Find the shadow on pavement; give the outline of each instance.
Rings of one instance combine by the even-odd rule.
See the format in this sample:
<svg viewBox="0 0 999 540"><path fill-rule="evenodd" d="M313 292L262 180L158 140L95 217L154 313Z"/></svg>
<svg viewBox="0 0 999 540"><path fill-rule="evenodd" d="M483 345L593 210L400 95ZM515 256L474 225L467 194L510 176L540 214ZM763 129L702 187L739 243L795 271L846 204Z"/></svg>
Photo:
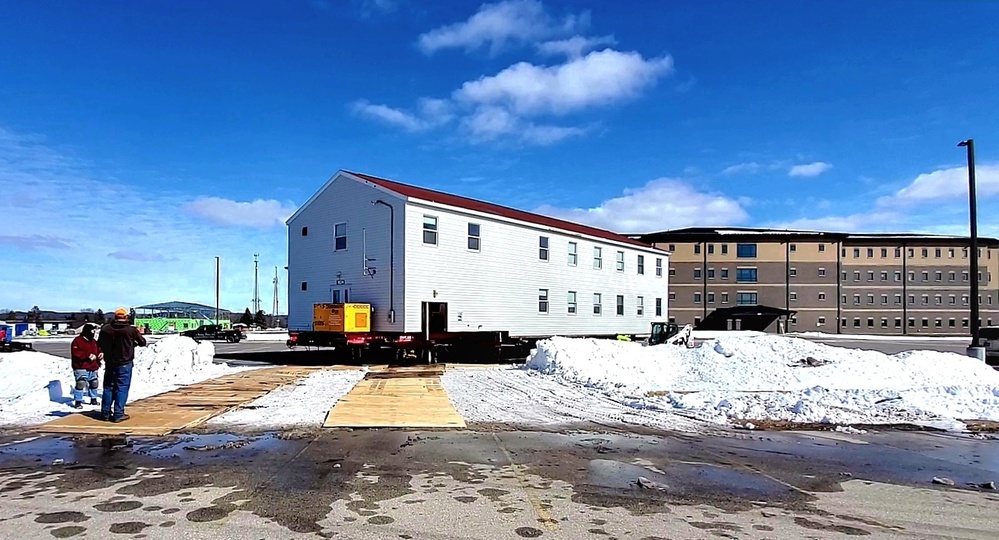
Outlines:
<svg viewBox="0 0 999 540"><path fill-rule="evenodd" d="M329 349L294 349L296 350L245 352L221 352L215 354L215 361L237 366L242 365L258 365L265 364L305 366L342 365L360 366L376 364L383 364L391 366L406 366L429 365L419 360L413 360L402 362L397 360L394 351L386 350L381 354L369 352L362 358L354 358L349 354ZM467 364L498 365L506 365L524 362L523 357L514 357L507 359L480 361L464 358L458 363ZM439 363L449 363L443 358Z"/></svg>
<svg viewBox="0 0 999 540"><path fill-rule="evenodd" d="M371 362L367 360L363 361L354 361L347 355L341 354L331 349L321 349L319 350L297 350L250 352L237 352L215 353L215 361L222 360L232 364L268 364L316 366L339 364L340 365L355 365L360 366Z"/></svg>

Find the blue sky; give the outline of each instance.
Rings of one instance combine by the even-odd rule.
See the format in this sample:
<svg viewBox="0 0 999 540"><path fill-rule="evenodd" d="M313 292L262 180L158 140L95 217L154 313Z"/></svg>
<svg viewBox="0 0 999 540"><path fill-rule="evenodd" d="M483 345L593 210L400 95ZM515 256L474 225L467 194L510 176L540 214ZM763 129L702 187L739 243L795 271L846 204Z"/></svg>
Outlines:
<svg viewBox="0 0 999 540"><path fill-rule="evenodd" d="M999 92L999 43L994 34L999 2L946 1L810 2L599 2L593 1L417 2L410 0L290 0L286 2L4 2L0 29L0 309L80 309L176 300L214 303L214 256L222 257L222 305L239 311L248 306L253 294L253 253L260 253L262 306L270 312L273 267L281 267L281 306L285 305L286 234L282 222L338 169L355 170L630 233L696 225L772 226L857 231L967 232L965 152L955 144L969 136L977 139L981 234L999 235Z"/></svg>

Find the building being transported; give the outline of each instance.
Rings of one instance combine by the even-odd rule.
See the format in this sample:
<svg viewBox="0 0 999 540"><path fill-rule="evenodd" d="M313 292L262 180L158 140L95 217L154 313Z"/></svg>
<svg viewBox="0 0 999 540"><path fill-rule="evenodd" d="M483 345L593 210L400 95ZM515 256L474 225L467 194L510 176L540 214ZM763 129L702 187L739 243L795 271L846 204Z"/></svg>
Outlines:
<svg viewBox="0 0 999 540"><path fill-rule="evenodd" d="M354 302L373 305L371 331L389 333L509 332L510 336L649 334L652 320L665 320L666 310L668 254L636 240L612 232L476 200L362 174L339 171L289 219L289 329L307 331L312 327L314 304Z"/></svg>

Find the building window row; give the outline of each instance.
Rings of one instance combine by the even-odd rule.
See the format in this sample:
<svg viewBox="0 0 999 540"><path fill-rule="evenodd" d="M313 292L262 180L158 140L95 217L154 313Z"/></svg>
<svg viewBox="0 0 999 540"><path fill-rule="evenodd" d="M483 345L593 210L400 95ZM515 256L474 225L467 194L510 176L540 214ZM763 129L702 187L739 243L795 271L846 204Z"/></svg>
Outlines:
<svg viewBox="0 0 999 540"><path fill-rule="evenodd" d="M430 215L423 215L423 244L437 246L439 241L438 217ZM481 224L470 222L467 225L467 249L477 252L481 250ZM335 247L336 251L347 249L347 232L346 223L339 223L334 226ZM551 256L550 236L538 236L538 260L543 261L549 261ZM579 243L570 241L567 248L567 265L572 266L578 266L579 258ZM593 269L603 269L603 248L596 245L593 249ZM616 271L625 272L625 251L617 250L615 254ZM645 254L637 255L636 271L638 275L645 275ZM663 259L658 256L655 260L655 277L662 277L663 265ZM307 235L307 228L303 227L303 236Z"/></svg>
<svg viewBox="0 0 999 540"><path fill-rule="evenodd" d="M874 271L866 271L866 282L873 282L878 281L883 283L891 281L890 277L896 282L902 282L902 271L896 271L892 273L885 271L876 272ZM945 278L944 271L922 271L918 273L921 282L925 283L932 282L943 282ZM979 280L987 283L991 281L991 272L978 272ZM946 273L946 281L952 283L957 282L957 273L953 270ZM865 274L860 271L853 271L853 282L859 282L864 281ZM908 271L908 282L912 283L917 282L917 271ZM961 282L969 282L969 272L964 270L961 274ZM843 282L848 281L848 272L844 270L841 274L841 278ZM824 269L820 269L820 275L824 275Z"/></svg>
<svg viewBox="0 0 999 540"><path fill-rule="evenodd" d="M927 294L923 294L918 297L919 305L944 305L944 295L940 294L931 295ZM994 296L991 294L979 295L979 303L983 305L992 305ZM903 296L895 293L892 297L892 304L897 306L902 304ZM911 293L907 298L907 305L913 306L917 305L917 295ZM946 297L948 305L952 306L957 305L957 295L951 294ZM889 305L889 300L890 296L887 294L880 294L880 306ZM858 306L863 304L861 294L853 294L853 305ZM866 294L866 305L875 305L875 294ZM970 304L970 299L969 295L961 295L961 305L966 306ZM845 306L848 302L848 295L845 294L841 296L841 303ZM820 300L824 298L824 294L819 292Z"/></svg>
<svg viewBox="0 0 999 540"><path fill-rule="evenodd" d="M852 250L852 258L856 259L863 258L873 259L879 254L881 259L888 259L890 253L893 258L902 258L902 247L887 248L885 247L877 248L864 248L854 247ZM957 248L915 248L909 247L906 251L907 258L915 258L918 250L919 257L924 259L933 258L937 259L946 258L952 259L957 257ZM970 249L962 246L960 258L968 258ZM849 252L847 248L842 248L842 256L847 257ZM991 251L986 250L986 257L991 259ZM982 257L982 248L978 248L978 256Z"/></svg>
<svg viewBox="0 0 999 540"><path fill-rule="evenodd" d="M538 312L542 314L551 313L550 289L538 289ZM569 316L578 314L579 310L578 291L566 291L566 312ZM592 315L603 315L603 293L593 293L592 300ZM625 295L615 295L614 299L615 303L614 307L616 315L625 316ZM645 316L645 296L635 296L635 315L640 316ZM663 306L662 297L654 299L655 316L662 316Z"/></svg>
<svg viewBox="0 0 999 540"><path fill-rule="evenodd" d="M753 258L757 257L757 244L753 243L741 243L736 245L736 256L739 258ZM711 255L715 254L715 244L706 244L706 254ZM729 252L729 244L720 244L720 253L726 256ZM694 254L702 254L702 243L693 244ZM676 244L669 244L669 251L675 252Z"/></svg>
<svg viewBox="0 0 999 540"><path fill-rule="evenodd" d="M728 304L730 299L728 291L717 294L721 304ZM713 304L716 302L716 293L712 291L708 291L706 294L706 303ZM695 292L693 295L693 299L694 303L699 304L702 302L702 292ZM675 292L670 292L669 295L670 300L675 300Z"/></svg>
<svg viewBox="0 0 999 540"><path fill-rule="evenodd" d="M949 328L957 328L957 318L935 318L932 321L933 328L942 328L945 326ZM928 328L931 326L931 318L925 318L917 319L908 317L907 324L908 328L917 328L917 322L920 328ZM863 326L864 319L860 318L852 318L853 327L858 328ZM889 328L889 318L881 317L880 322L880 328ZM894 328L902 328L902 318L897 317L892 320ZM875 318L866 318L866 327L871 328L875 328ZM961 324L961 328L969 328L969 319L964 318L960 320ZM841 327L846 328L849 324L849 318L841 318ZM992 326L992 319L987 319L987 326Z"/></svg>

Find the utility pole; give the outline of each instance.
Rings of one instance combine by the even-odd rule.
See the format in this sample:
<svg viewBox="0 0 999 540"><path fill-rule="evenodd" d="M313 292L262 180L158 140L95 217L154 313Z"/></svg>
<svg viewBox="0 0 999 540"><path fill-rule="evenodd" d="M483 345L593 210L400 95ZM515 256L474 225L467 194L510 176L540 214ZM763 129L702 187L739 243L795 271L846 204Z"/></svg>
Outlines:
<svg viewBox="0 0 999 540"><path fill-rule="evenodd" d="M971 296L971 310L970 317L972 342L967 351L967 355L986 361L986 356L984 348L980 347L979 338L980 319L979 300L977 221L977 212L974 139L968 139L959 143L958 146L967 148L969 187L969 211L971 246L970 260Z"/></svg>
<svg viewBox="0 0 999 540"><path fill-rule="evenodd" d="M220 294L220 257L216 255L216 291L215 289L216 297L216 311L215 324L219 324L220 308L220 302L219 298Z"/></svg>
<svg viewBox="0 0 999 540"><path fill-rule="evenodd" d="M275 267L275 272L273 280L273 297L272 318L276 318L279 314L279 286L278 267Z"/></svg>
<svg viewBox="0 0 999 540"><path fill-rule="evenodd" d="M260 300L259 296L258 275L258 262L259 254L254 254L254 294L252 303L254 307L253 308L254 315L260 311Z"/></svg>

